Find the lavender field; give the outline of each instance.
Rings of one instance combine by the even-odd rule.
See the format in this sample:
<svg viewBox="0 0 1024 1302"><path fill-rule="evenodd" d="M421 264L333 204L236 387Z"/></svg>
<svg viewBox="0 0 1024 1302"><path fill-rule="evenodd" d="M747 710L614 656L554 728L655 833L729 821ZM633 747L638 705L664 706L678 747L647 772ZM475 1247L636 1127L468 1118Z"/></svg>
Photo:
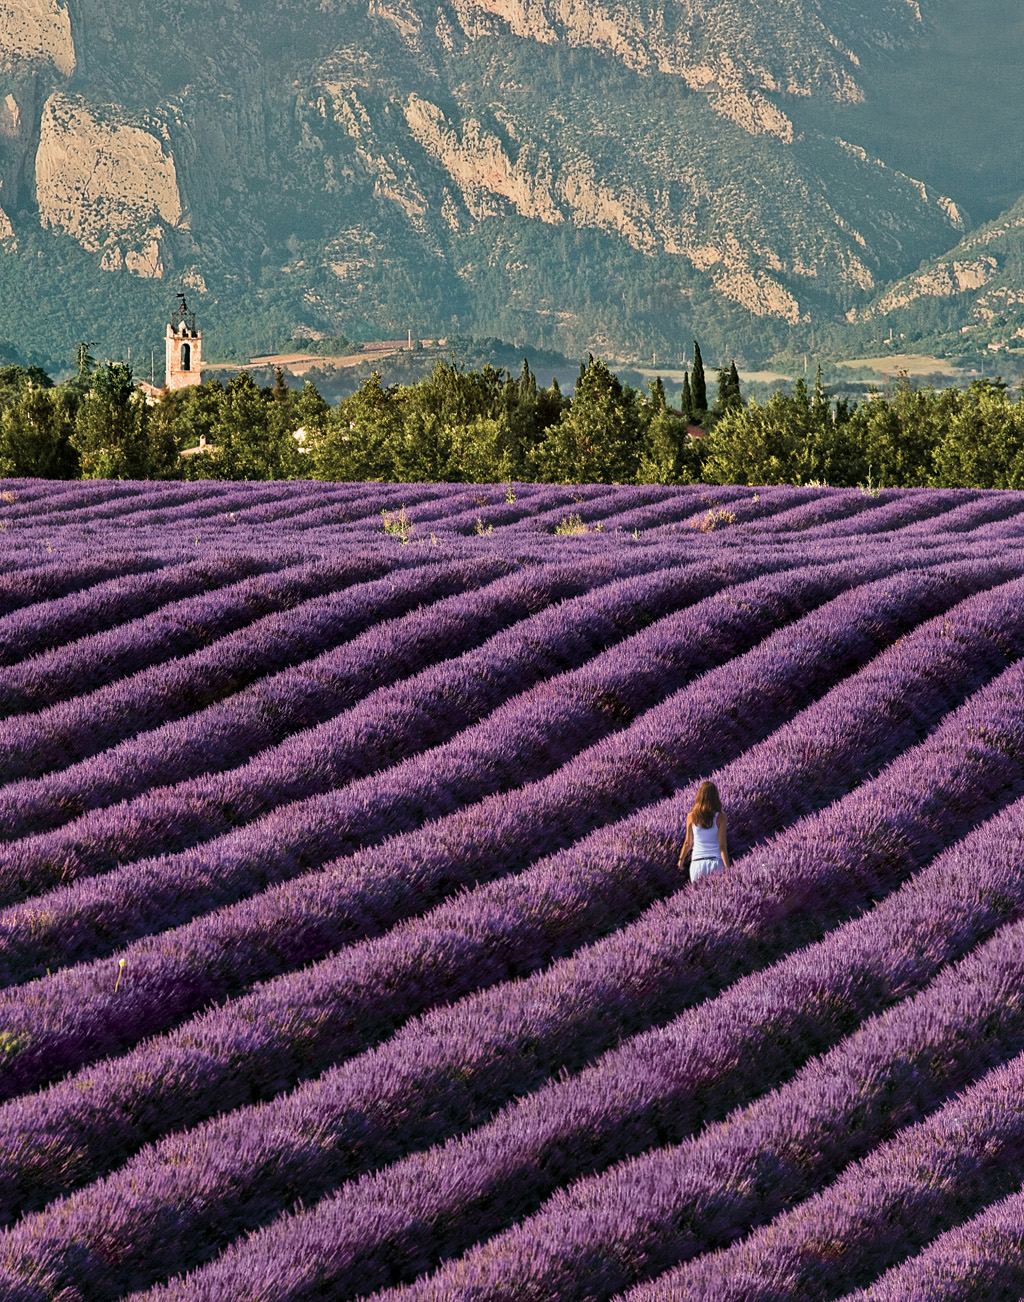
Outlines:
<svg viewBox="0 0 1024 1302"><path fill-rule="evenodd" d="M999 491L407 484L50 482L0 481L0 1301L5 1302L729 1302L1018 1299L1024 1283L1024 494ZM710 777L723 792L734 866L691 883L677 861L697 784Z"/></svg>

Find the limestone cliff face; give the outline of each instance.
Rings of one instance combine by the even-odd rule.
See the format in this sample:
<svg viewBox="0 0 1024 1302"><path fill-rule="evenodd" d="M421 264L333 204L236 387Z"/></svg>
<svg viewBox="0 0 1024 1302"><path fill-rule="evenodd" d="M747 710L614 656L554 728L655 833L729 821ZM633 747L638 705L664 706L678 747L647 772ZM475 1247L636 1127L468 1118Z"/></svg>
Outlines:
<svg viewBox="0 0 1024 1302"><path fill-rule="evenodd" d="M20 65L38 63L50 64L64 77L70 77L77 65L69 9L55 0L0 0L0 69L8 71Z"/></svg>
<svg viewBox="0 0 1024 1302"><path fill-rule="evenodd" d="M854 296L872 292L885 273L879 243L899 244L901 226L953 233L963 229L956 207L914 180L854 149L849 194L829 195L800 142L786 139L787 149L779 150L777 132L767 132L778 193L767 203L759 170L744 171L730 166L729 151L743 146L736 128L709 129L717 110L702 96L691 96L687 111L640 126L626 105L610 93L599 107L576 108L575 116L556 96L540 123L521 98L505 104L489 130L476 116L453 117L422 96L410 96L403 110L416 143L435 161L459 198L446 209L452 231L514 213L546 225L590 229L620 240L642 256L676 256L707 275L715 292L759 318L773 318L791 325L810 319L813 301L837 291ZM666 158L665 138L685 141L686 160Z"/></svg>
<svg viewBox="0 0 1024 1302"><path fill-rule="evenodd" d="M146 277L160 277L165 272L161 246L167 227L181 223L182 209L174 160L165 133L156 122L131 122L115 107L98 108L77 97L56 93L49 98L43 111L36 163L36 191L41 225L69 235L90 251L103 251L102 265L110 271L124 267Z"/></svg>
<svg viewBox="0 0 1024 1302"><path fill-rule="evenodd" d="M551 160L546 154L532 159L530 148L520 148L513 163L498 137L484 129L476 119L468 118L461 131L455 129L438 107L413 94L405 106L405 116L413 136L439 163L458 188L467 210L475 220L500 214L497 199L505 200L522 216L557 225L566 219L552 195Z"/></svg>
<svg viewBox="0 0 1024 1302"><path fill-rule="evenodd" d="M452 9L465 34L472 39L492 30L485 20L496 20L516 36L552 45L561 41L606 52L640 73L657 71L681 77L691 89L722 92L721 108L732 118L727 97L756 91L804 97L820 94L839 101L857 101L864 95L856 79L862 55L875 41L891 48L912 40L922 27L922 16L916 3L875 4L853 24L842 5L824 5L797 0L784 6L685 0L641 6L624 0L452 0Z"/></svg>

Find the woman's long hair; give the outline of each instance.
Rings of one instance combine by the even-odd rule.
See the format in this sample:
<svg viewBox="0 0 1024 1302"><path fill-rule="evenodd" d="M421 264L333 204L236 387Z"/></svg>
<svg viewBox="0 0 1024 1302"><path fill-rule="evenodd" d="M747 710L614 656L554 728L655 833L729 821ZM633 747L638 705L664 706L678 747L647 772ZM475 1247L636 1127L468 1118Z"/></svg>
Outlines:
<svg viewBox="0 0 1024 1302"><path fill-rule="evenodd" d="M691 812L693 823L704 829L712 828L715 814L722 811L722 805L716 785L709 781L705 781L699 786Z"/></svg>

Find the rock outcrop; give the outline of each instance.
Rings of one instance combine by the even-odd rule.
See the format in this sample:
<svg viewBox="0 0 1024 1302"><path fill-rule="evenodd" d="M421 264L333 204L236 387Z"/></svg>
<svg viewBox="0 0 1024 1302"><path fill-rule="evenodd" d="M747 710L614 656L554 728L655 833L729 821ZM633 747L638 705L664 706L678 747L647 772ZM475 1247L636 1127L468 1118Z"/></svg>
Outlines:
<svg viewBox="0 0 1024 1302"><path fill-rule="evenodd" d="M168 227L181 222L182 210L175 166L165 131L154 121L130 121L119 107L90 105L81 98L59 93L50 96L43 111L36 163L36 192L41 225L68 234L89 251L102 251L102 267L107 270L127 269L147 278L161 277L165 271L161 245Z"/></svg>
<svg viewBox="0 0 1024 1302"><path fill-rule="evenodd" d="M9 71L22 65L37 63L50 64L65 78L70 77L77 66L69 9L55 0L0 0L0 71Z"/></svg>

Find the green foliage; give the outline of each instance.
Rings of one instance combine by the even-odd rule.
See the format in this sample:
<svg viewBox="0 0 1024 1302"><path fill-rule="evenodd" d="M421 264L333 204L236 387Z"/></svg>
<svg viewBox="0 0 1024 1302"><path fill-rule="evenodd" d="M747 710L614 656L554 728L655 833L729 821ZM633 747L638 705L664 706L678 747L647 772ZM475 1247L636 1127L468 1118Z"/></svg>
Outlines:
<svg viewBox="0 0 1024 1302"><path fill-rule="evenodd" d="M0 368L0 411L12 404L18 402L26 391L42 388L47 389L52 387L52 381L45 371L36 366L9 365Z"/></svg>
<svg viewBox="0 0 1024 1302"><path fill-rule="evenodd" d="M90 350L93 345L84 341L79 341L75 348L75 374L67 383L68 387L80 394L84 395L90 391L97 366L95 358Z"/></svg>
<svg viewBox="0 0 1024 1302"><path fill-rule="evenodd" d="M215 380L173 391L164 391L151 411L151 425L158 428L166 427L180 450L197 447L203 444L212 444L214 431L224 399L224 388L220 381Z"/></svg>
<svg viewBox="0 0 1024 1302"><path fill-rule="evenodd" d="M700 474L700 442L689 437L686 419L675 414L667 406L663 384L659 376L651 385L649 402L644 413L645 423L636 480L642 483L655 482L668 484L697 482Z"/></svg>
<svg viewBox="0 0 1024 1302"><path fill-rule="evenodd" d="M721 367L718 373L716 399L711 413L716 420L728 411L741 409L743 405L738 372L734 360L729 367Z"/></svg>
<svg viewBox="0 0 1024 1302"><path fill-rule="evenodd" d="M404 435L401 412L394 387L382 388L379 374L374 372L354 395L329 413L324 425L324 431L311 453L314 477L325 480L393 480L397 478L396 450Z"/></svg>
<svg viewBox="0 0 1024 1302"><path fill-rule="evenodd" d="M644 424L637 391L625 386L602 362L591 356L581 367L571 403L535 450L532 459L534 477L548 482L571 483L595 482L618 483L634 482L640 465Z"/></svg>
<svg viewBox="0 0 1024 1302"><path fill-rule="evenodd" d="M214 448L213 456L215 477L236 480L274 480L298 477L306 471L289 423L290 409L277 391L262 392L247 372L240 372L224 390L211 432Z"/></svg>
<svg viewBox="0 0 1024 1302"><path fill-rule="evenodd" d="M755 402L725 413L705 440L704 478L716 483L870 485L877 488L914 486L1024 488L1024 397L1014 404L1000 381L975 381L966 393L958 389L913 389L904 377L890 398L876 393L851 410L846 402L831 404L818 378L813 394L798 380L791 394L777 393L763 406Z"/></svg>
<svg viewBox="0 0 1024 1302"><path fill-rule="evenodd" d="M967 395L957 394L945 403L945 428L933 450L932 461L932 482L937 486L957 486L967 484L981 488L1024 489L1024 396L1013 406L1008 401L1005 388L989 380L979 380L972 383Z"/></svg>
<svg viewBox="0 0 1024 1302"><path fill-rule="evenodd" d="M692 422L694 417L691 386L690 387L689 371L684 371L680 404L681 414L683 419L688 422Z"/></svg>
<svg viewBox="0 0 1024 1302"><path fill-rule="evenodd" d="M80 473L79 456L73 442L79 398L70 390L47 387L26 386L16 401L8 403L0 413L0 477L35 477L49 479L77 479Z"/></svg>
<svg viewBox="0 0 1024 1302"><path fill-rule="evenodd" d="M556 536L580 536L590 531L589 527L583 520L579 513L573 513L561 520L554 530ZM601 532L601 525L594 525L594 532Z"/></svg>
<svg viewBox="0 0 1024 1302"><path fill-rule="evenodd" d="M314 453L314 475L327 479L382 479L404 481L440 480L476 482L525 478L530 453L565 406L556 385L547 390L540 389L527 364L517 378L486 365L479 371L468 372L453 363L437 363L431 375L414 385L384 387L377 372L327 416Z"/></svg>
<svg viewBox="0 0 1024 1302"><path fill-rule="evenodd" d="M845 424L825 402L810 396L803 381L798 380L791 394L776 393L763 406L753 401L745 408L734 407L726 411L705 439L704 475L709 482L759 485L825 483L847 483L860 467Z"/></svg>
<svg viewBox="0 0 1024 1302"><path fill-rule="evenodd" d="M459 481L467 478L466 461L481 461L474 453L474 442L483 441L487 460L501 461L506 430L500 421L500 394L504 381L503 374L486 365L481 372L465 372L453 364L438 363L432 375L422 384L403 392L401 401L404 435L396 450L397 478L408 481L438 480Z"/></svg>
<svg viewBox="0 0 1024 1302"><path fill-rule="evenodd" d="M75 378L58 387L38 368L13 365L0 369L0 475L50 477L279 479L309 475L327 480L450 481L503 483L507 502L516 501L515 481L550 482L800 484L1024 488L1024 394L1015 402L1000 379L976 380L968 390L913 388L904 375L890 395L872 393L856 406L830 399L819 370L811 390L803 380L761 402L740 403L735 365L719 370L717 407L702 439L689 436L687 420L669 407L660 377L644 393L625 382L593 355L582 365L571 401L554 384L543 390L525 362L517 375L488 366L469 372L453 362L436 364L431 374L416 384L384 386L374 372L352 396L331 408L311 382L298 392L287 388L282 375L262 389L243 371L225 387L216 381L163 395L155 405L147 404L124 363L95 366L84 347ZM400 515L385 521L385 531L409 537ZM579 532L570 516L562 532Z"/></svg>
<svg viewBox="0 0 1024 1302"><path fill-rule="evenodd" d="M292 415L296 431L304 435L300 447L301 451L307 455L313 454L325 436L330 414L330 407L313 384L307 381L299 395L293 400Z"/></svg>
<svg viewBox="0 0 1024 1302"><path fill-rule="evenodd" d="M903 379L891 399L873 398L858 407L852 418L852 432L858 448L860 461L858 482L870 480L881 488L933 483L933 450L940 439L950 405L956 402L955 391L948 390L938 398L929 390L913 388Z"/></svg>
<svg viewBox="0 0 1024 1302"><path fill-rule="evenodd" d="M0 1061L8 1065L20 1054L26 1049L31 1042L33 1037L27 1033L19 1034L3 1030L0 1034Z"/></svg>
<svg viewBox="0 0 1024 1302"><path fill-rule="evenodd" d="M382 511L383 532L388 535L398 537L403 544L407 544L415 526L409 521L406 508L403 506L399 512Z"/></svg>
<svg viewBox="0 0 1024 1302"><path fill-rule="evenodd" d="M141 393L135 388L131 369L124 363L109 363L91 373L91 386L79 403L71 443L79 455L82 478L136 479L159 478L178 472L177 448L150 439L149 409ZM77 384L68 386L72 393L81 383L84 367L76 378Z"/></svg>

